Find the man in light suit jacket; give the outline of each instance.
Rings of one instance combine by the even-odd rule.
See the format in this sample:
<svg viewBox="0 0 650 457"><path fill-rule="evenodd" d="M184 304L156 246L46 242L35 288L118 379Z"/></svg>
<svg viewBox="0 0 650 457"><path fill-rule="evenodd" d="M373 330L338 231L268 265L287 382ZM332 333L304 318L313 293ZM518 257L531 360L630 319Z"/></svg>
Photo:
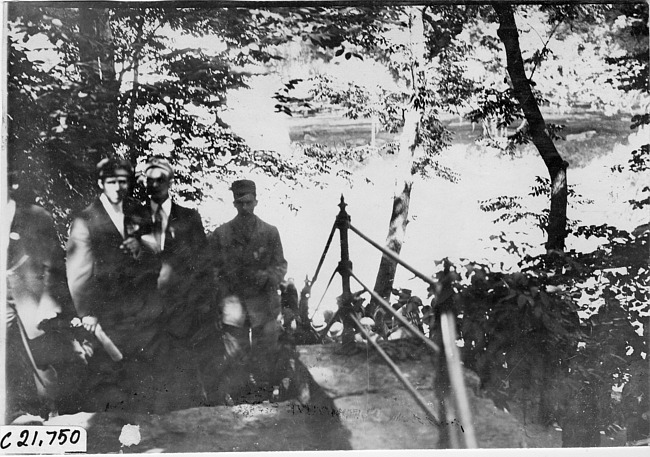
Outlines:
<svg viewBox="0 0 650 457"><path fill-rule="evenodd" d="M153 232L143 237L143 241L157 252L162 263L158 283L158 290L163 300L164 310L158 321L159 327L166 337L163 343L168 349L163 365L179 374L174 379L167 381L177 386L168 399L170 408L196 406L204 400L197 375L209 361L203 360L207 340L214 342L217 330L213 295L212 274L206 253L207 241L199 211L178 205L170 196L170 189L174 180L174 171L169 161L162 157L151 157L145 165L146 191L149 199L146 204L149 219L153 225ZM179 370L180 365L186 368Z"/></svg>
<svg viewBox="0 0 650 457"><path fill-rule="evenodd" d="M234 198L234 204L238 214L234 219L218 227L209 238L210 248L217 284L226 351L234 372L237 365L246 365L257 383L275 383L273 376L278 351L279 317L281 310L279 287L287 270L287 266L279 233L277 228L263 221L253 213L257 203L255 182L248 180L234 181L231 187ZM236 390L236 380L232 386L233 394L238 395Z"/></svg>
<svg viewBox="0 0 650 457"><path fill-rule="evenodd" d="M154 321L162 309L156 295L156 282L159 266L155 257L144 250L140 241L141 235L151 229L143 205L129 196L133 175L131 164L126 160L104 159L97 165L98 185L102 192L98 198L75 217L67 244L66 270L69 288L77 312L87 330L95 334L100 342L104 333L118 349L109 352L110 345L96 343L93 355L89 362L88 404L85 409L93 410L127 406L144 397L138 390L144 376L148 375L151 356L150 345L156 333Z"/></svg>

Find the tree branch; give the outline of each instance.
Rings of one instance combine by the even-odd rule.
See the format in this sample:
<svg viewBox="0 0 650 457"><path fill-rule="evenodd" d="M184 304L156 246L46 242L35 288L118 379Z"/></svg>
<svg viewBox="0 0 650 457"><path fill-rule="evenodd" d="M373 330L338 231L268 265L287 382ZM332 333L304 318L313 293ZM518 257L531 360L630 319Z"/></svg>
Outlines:
<svg viewBox="0 0 650 457"><path fill-rule="evenodd" d="M564 16L562 16L560 20L558 20L553 29L549 35L540 52L540 56L543 55L544 51L548 48L548 44L555 33L560 24L564 21ZM531 72L529 79L532 80L533 77L537 67L538 67L538 62L535 62L535 64Z"/></svg>

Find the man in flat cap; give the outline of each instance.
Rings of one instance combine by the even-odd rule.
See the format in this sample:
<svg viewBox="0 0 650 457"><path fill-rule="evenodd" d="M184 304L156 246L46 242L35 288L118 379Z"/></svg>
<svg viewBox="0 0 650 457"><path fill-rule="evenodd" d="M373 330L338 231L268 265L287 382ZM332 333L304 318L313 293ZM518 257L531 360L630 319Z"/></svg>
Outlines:
<svg viewBox="0 0 650 457"><path fill-rule="evenodd" d="M277 353L281 305L278 290L287 270L287 263L284 257L282 244L277 228L263 221L253 213L257 204L255 183L250 180L238 180L231 184L237 215L234 219L218 227L209 238L211 255L213 259L227 356L231 364L232 377L242 369L251 374L258 384L270 383ZM233 397L245 393L237 390L243 388L235 379L227 389Z"/></svg>
<svg viewBox="0 0 650 457"><path fill-rule="evenodd" d="M153 254L145 251L140 240L142 234L151 229L143 205L129 196L134 171L129 161L107 158L97 164L97 183L102 193L96 200L77 215L72 224L67 244L66 269L69 288L77 312L85 328L98 337L89 364L90 377L88 381L85 410L103 410L133 406L133 400L144 398L139 389L143 376L149 372L149 346L156 332L153 322L162 309L155 295L159 266ZM111 344L106 344L106 335Z"/></svg>
<svg viewBox="0 0 650 457"><path fill-rule="evenodd" d="M212 329L216 332L213 299L212 273L209 260L206 254L207 240L200 214L195 210L178 205L170 196L170 189L174 180L174 171L169 161L162 157L151 157L145 165L146 189L148 199L146 206L154 229L151 236L145 237L145 241L159 253L162 264L158 281L158 289L164 304L164 310L159 320L159 326L166 337L164 343L168 348L163 361L167 366L167 372L173 371L177 374L171 382L175 385L168 400L171 408L197 406L202 399L197 373L199 352L197 334L204 335ZM180 369L180 365L187 364L186 369Z"/></svg>

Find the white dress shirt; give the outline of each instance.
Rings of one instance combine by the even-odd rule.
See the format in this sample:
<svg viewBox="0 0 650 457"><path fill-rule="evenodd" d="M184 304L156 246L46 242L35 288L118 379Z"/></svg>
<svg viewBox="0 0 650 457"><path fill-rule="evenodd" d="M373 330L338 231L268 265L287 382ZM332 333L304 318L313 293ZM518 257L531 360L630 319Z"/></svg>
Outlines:
<svg viewBox="0 0 650 457"><path fill-rule="evenodd" d="M116 205L111 204L106 195L102 193L99 198L100 201L104 207L110 218L113 223L122 236L122 238L125 238L124 224L123 201Z"/></svg>

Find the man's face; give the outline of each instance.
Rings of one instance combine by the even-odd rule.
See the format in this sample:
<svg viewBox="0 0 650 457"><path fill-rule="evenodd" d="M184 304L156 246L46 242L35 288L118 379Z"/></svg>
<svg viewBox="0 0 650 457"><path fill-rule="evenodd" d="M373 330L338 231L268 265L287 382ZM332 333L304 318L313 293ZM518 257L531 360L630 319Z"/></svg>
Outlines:
<svg viewBox="0 0 650 457"><path fill-rule="evenodd" d="M248 194L239 198L234 201L234 205L237 210L239 216L247 217L254 214L254 210L257 204L256 197L252 194Z"/></svg>
<svg viewBox="0 0 650 457"><path fill-rule="evenodd" d="M166 200L169 196L170 180L167 174L158 168L150 168L146 173L147 182L146 180L147 193L154 202L160 203Z"/></svg>
<svg viewBox="0 0 650 457"><path fill-rule="evenodd" d="M123 201L123 200L129 191L129 185L130 177L127 171L123 170L117 170L114 176L107 177L97 182L111 204L118 204Z"/></svg>

